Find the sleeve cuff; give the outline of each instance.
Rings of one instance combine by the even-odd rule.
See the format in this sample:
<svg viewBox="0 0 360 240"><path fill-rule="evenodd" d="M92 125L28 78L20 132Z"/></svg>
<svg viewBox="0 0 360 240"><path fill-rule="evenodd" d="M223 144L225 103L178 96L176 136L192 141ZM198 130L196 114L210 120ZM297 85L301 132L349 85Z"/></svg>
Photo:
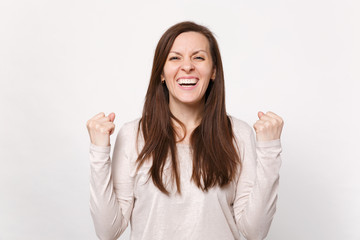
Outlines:
<svg viewBox="0 0 360 240"><path fill-rule="evenodd" d="M104 153L110 153L111 149L111 143L110 146L102 146L94 145L94 144L90 142L90 150L95 152Z"/></svg>
<svg viewBox="0 0 360 240"><path fill-rule="evenodd" d="M281 146L281 140L279 139L274 139L276 140L264 141L256 141L256 146L259 147L272 147Z"/></svg>

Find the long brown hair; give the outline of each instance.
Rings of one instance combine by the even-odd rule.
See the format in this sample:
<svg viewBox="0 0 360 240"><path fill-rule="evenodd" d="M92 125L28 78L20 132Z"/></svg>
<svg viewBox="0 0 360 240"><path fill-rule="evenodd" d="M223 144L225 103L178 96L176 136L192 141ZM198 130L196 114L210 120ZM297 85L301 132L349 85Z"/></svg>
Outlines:
<svg viewBox="0 0 360 240"><path fill-rule="evenodd" d="M211 31L206 27L190 21L185 21L174 25L167 30L162 36L157 45L154 56L151 77L146 96L142 116L139 122L137 140L141 131L142 131L145 143L136 160L138 164L137 169L139 169L146 160L152 158L152 166L149 172L155 186L162 192L168 195L170 194L165 187L163 181L163 171L166 162L169 156L172 168L171 175L172 182L176 181L177 192L181 194L181 190L179 174L179 166L177 160L176 133L172 119L179 123L183 130L186 129L184 124L171 113L169 106L169 92L165 84L161 84L161 76L167 57L176 38L180 34L184 32L194 31L202 34L208 39L213 65L216 70L216 77L214 81L210 81L205 96L205 103L203 115L200 125L195 128L190 138L190 142L193 154L193 164L192 179L198 187L204 191L208 191L212 187L218 185L222 187L226 185L234 179L241 164L240 158L236 149L234 141L235 140L230 119L226 112L225 103L225 96L223 68L220 53L217 42Z"/></svg>

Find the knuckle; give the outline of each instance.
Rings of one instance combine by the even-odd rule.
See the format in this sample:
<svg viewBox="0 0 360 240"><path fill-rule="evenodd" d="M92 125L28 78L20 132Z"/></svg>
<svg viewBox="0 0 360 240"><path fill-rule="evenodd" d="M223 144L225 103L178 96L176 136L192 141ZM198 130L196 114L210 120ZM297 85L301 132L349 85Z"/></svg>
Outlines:
<svg viewBox="0 0 360 240"><path fill-rule="evenodd" d="M95 127L94 126L94 123L91 119L88 123L88 127L91 128Z"/></svg>
<svg viewBox="0 0 360 240"><path fill-rule="evenodd" d="M274 126L278 125L278 121L275 119L271 119L272 126L273 124Z"/></svg>
<svg viewBox="0 0 360 240"><path fill-rule="evenodd" d="M109 131L105 128L103 126L100 130L101 133L107 133Z"/></svg>

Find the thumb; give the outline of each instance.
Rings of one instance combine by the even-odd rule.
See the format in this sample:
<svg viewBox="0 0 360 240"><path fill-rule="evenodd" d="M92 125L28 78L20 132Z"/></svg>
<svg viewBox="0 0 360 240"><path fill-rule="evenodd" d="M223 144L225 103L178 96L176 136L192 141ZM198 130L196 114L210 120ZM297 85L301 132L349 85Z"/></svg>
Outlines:
<svg viewBox="0 0 360 240"><path fill-rule="evenodd" d="M113 113L110 113L108 117L109 117L111 122L113 122L115 118L115 113L111 112Z"/></svg>
<svg viewBox="0 0 360 240"><path fill-rule="evenodd" d="M265 114L263 112L259 111L258 114L259 119L261 119L261 117Z"/></svg>

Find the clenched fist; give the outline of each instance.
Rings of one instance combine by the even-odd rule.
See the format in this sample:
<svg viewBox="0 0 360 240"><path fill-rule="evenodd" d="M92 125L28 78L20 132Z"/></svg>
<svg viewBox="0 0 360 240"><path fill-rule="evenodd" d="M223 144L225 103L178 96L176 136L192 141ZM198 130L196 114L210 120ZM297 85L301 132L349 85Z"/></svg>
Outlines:
<svg viewBox="0 0 360 240"><path fill-rule="evenodd" d="M258 114L259 120L257 120L255 124L253 126L255 130L256 134L256 140L259 141L268 141L273 140L280 139L281 134L283 126L284 123L282 118L274 113L272 112L267 112L265 115L261 110Z"/></svg>
<svg viewBox="0 0 360 240"><path fill-rule="evenodd" d="M113 122L115 118L115 113L111 113L107 116L102 112L87 121L87 127L89 134L91 143L98 146L110 146L110 135L114 132L115 126Z"/></svg>

